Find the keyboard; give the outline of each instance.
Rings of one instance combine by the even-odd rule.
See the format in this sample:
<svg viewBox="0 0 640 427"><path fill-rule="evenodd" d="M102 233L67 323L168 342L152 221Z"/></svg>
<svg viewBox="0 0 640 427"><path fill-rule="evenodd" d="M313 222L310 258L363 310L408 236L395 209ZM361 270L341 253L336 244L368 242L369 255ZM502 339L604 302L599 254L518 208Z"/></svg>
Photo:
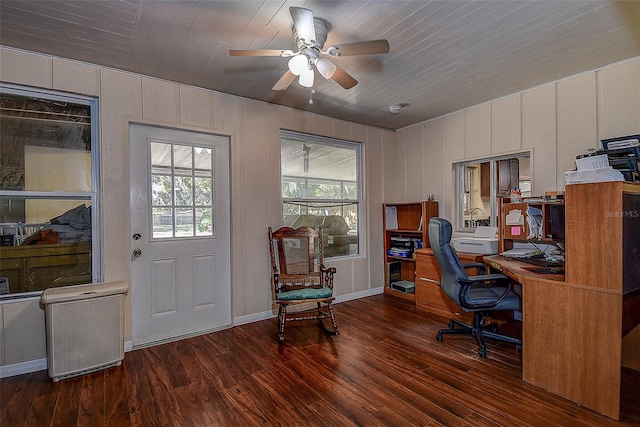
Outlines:
<svg viewBox="0 0 640 427"><path fill-rule="evenodd" d="M525 270L532 272L536 274L565 274L565 271L563 267L524 267Z"/></svg>
<svg viewBox="0 0 640 427"><path fill-rule="evenodd" d="M543 267L564 267L564 262L547 260L546 258L540 257L533 257L531 258L518 258L518 260L526 263L535 265Z"/></svg>

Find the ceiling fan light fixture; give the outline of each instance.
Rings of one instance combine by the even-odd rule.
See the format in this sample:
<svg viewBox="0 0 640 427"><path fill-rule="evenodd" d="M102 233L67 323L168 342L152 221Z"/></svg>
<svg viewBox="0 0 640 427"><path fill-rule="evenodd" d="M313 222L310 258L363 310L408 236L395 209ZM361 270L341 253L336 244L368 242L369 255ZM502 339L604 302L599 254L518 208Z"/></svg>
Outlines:
<svg viewBox="0 0 640 427"><path fill-rule="evenodd" d="M314 74L315 74L313 69L305 69L300 75L299 79L299 83L301 86L310 88L313 87L314 81Z"/></svg>
<svg viewBox="0 0 640 427"><path fill-rule="evenodd" d="M292 57L288 62L288 68L294 75L299 76L306 70L309 69L309 61L306 55L302 54L299 54Z"/></svg>
<svg viewBox="0 0 640 427"><path fill-rule="evenodd" d="M321 75L326 79L331 79L335 73L337 67L334 63L324 58L321 58L316 61L316 67Z"/></svg>

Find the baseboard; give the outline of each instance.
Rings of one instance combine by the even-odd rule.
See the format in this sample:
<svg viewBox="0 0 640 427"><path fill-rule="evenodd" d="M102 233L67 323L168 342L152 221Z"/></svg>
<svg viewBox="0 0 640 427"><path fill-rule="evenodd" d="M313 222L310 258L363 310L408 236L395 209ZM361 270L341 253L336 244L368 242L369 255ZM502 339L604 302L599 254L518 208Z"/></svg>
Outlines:
<svg viewBox="0 0 640 427"><path fill-rule="evenodd" d="M241 325L255 322L269 319L275 317L276 315L275 311L271 310L238 317L234 317L234 326L238 326Z"/></svg>
<svg viewBox="0 0 640 427"><path fill-rule="evenodd" d="M384 290L383 286L378 288L374 288L365 290L336 297L335 303L339 303L348 301L367 297L375 295L382 294Z"/></svg>
<svg viewBox="0 0 640 427"><path fill-rule="evenodd" d="M133 346L132 341L126 341L124 344L124 352L129 352L133 350Z"/></svg>
<svg viewBox="0 0 640 427"><path fill-rule="evenodd" d="M47 361L46 357L41 359L32 360L13 364L0 366L0 378L5 378L18 375L39 371L47 369Z"/></svg>

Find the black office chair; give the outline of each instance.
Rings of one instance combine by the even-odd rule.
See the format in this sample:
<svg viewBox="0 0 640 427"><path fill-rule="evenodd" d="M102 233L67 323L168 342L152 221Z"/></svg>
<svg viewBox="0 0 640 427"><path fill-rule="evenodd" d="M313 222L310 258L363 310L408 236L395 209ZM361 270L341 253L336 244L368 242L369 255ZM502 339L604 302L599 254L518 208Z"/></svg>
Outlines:
<svg viewBox="0 0 640 427"><path fill-rule="evenodd" d="M479 357L486 357L485 337L516 344L519 349L522 341L514 337L498 334L496 324L484 325L485 316L492 310L503 310L512 311L521 309L521 298L511 290L510 280L502 274L493 274L474 276L467 276L465 268L474 267L484 271L486 267L480 263L462 265L455 251L450 244L452 233L451 223L442 218L431 218L429 224L429 238L430 244L441 270L441 288L462 310L474 313L473 325L469 325L457 319L451 319L448 324L449 329L441 329L436 336L438 341L443 341L443 334L473 334L479 346L478 353Z"/></svg>

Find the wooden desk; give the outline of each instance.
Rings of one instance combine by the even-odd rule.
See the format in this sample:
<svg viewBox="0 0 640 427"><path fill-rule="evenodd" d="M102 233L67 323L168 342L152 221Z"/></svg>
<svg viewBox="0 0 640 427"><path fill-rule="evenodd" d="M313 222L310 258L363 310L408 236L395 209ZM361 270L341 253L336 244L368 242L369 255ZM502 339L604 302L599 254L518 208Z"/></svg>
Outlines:
<svg viewBox="0 0 640 427"><path fill-rule="evenodd" d="M523 380L615 419L619 419L622 365L640 371L640 290L624 294L619 290L607 289L592 285L565 282L563 275L552 275L536 274L523 269L528 264L499 256L487 256L483 259L489 267L502 273L522 284L523 309L522 366ZM632 360L625 365L625 359Z"/></svg>
<svg viewBox="0 0 640 427"><path fill-rule="evenodd" d="M525 277L540 278L549 280L562 281L566 280L564 274L538 274L525 269L537 266L511 258L505 257L501 255L484 256L484 263L491 269L499 272L511 278L519 283L523 283Z"/></svg>

